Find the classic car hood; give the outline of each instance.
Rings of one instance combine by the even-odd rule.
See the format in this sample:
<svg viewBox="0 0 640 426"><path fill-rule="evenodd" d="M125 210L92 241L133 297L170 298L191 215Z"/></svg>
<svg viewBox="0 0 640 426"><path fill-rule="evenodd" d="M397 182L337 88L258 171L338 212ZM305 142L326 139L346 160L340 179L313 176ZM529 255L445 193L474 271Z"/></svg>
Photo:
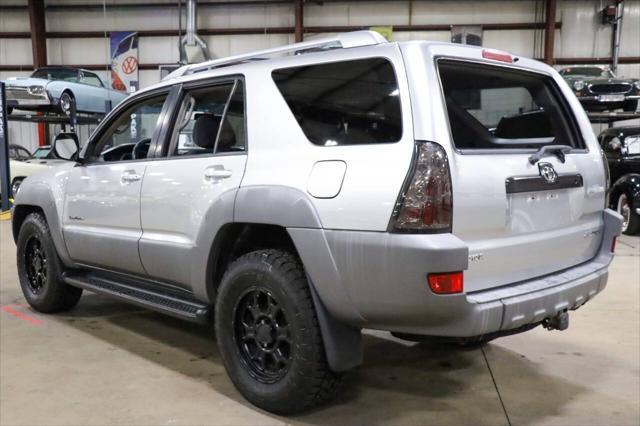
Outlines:
<svg viewBox="0 0 640 426"><path fill-rule="evenodd" d="M22 77L13 77L6 80L7 86L17 86L22 87L37 86L41 86L46 87L52 81L45 79L40 78Z"/></svg>

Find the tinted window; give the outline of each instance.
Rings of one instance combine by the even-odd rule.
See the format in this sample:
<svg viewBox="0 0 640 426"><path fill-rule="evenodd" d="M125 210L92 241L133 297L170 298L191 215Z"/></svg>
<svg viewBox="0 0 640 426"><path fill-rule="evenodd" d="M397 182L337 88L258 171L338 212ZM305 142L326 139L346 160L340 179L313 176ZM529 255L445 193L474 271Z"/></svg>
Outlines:
<svg viewBox="0 0 640 426"><path fill-rule="evenodd" d="M273 72L272 76L277 86L307 138L314 144L326 146L360 144L397 142L402 137L402 121L398 85L392 64L386 59L374 58L282 69Z"/></svg>
<svg viewBox="0 0 640 426"><path fill-rule="evenodd" d="M38 159L45 158L49 155L51 148L39 148L34 152L32 157Z"/></svg>
<svg viewBox="0 0 640 426"><path fill-rule="evenodd" d="M233 143L231 135L233 132L225 122L225 111L233 90L234 83L227 83L188 91L185 95L178 116L177 124L173 134L171 155L183 156L191 155L214 154L219 135L225 135L225 147Z"/></svg>
<svg viewBox="0 0 640 426"><path fill-rule="evenodd" d="M234 82L218 84L204 88L199 88L186 91L179 111L170 146L170 154L179 156L235 152L243 152L246 148L244 85L242 79Z"/></svg>
<svg viewBox="0 0 640 426"><path fill-rule="evenodd" d="M245 114L244 99L244 87L243 82L239 80L229 102L217 146L216 153L225 152L244 151L246 147Z"/></svg>
<svg viewBox="0 0 640 426"><path fill-rule="evenodd" d="M514 70L503 67L481 65L453 61L439 60L438 66L452 134L456 147L464 149L512 148L539 148L544 145L555 144L582 147L582 142L569 110L558 88L550 77L534 73Z"/></svg>
<svg viewBox="0 0 640 426"><path fill-rule="evenodd" d="M96 87L103 87L103 85L99 77L95 74L87 72L83 72L83 76L82 83L90 85Z"/></svg>
<svg viewBox="0 0 640 426"><path fill-rule="evenodd" d="M154 132L158 124L159 117L166 99L165 94L143 100L131 106L111 120L106 130L92 149L93 156L102 161L121 161L146 158Z"/></svg>
<svg viewBox="0 0 640 426"><path fill-rule="evenodd" d="M38 69L30 76L36 78L40 78L50 80L61 80L71 82L76 82L78 79L78 72L76 69L54 68L44 68Z"/></svg>

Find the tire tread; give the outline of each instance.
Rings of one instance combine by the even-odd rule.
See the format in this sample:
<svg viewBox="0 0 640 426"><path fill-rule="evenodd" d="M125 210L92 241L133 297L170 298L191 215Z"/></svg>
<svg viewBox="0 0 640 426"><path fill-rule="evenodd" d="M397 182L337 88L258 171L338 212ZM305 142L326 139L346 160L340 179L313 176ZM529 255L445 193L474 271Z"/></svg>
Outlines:
<svg viewBox="0 0 640 426"><path fill-rule="evenodd" d="M303 312L311 313L311 330L305 330L311 333L313 344L318 350L313 351L315 358L304 360L311 374L308 378L310 384L305 395L298 395L293 398L299 402L288 404L283 402L283 408L270 411L290 414L310 409L326 401L336 394L343 382L344 374L332 372L327 362L319 324L306 274L299 259L294 255L286 251L278 249L266 249L247 253L239 257L230 264L223 277L222 282L238 265L248 262L252 263L257 262L264 263L270 267L276 269L285 276L288 286L287 291L291 290L295 294L294 298L297 302L297 315L302 315Z"/></svg>

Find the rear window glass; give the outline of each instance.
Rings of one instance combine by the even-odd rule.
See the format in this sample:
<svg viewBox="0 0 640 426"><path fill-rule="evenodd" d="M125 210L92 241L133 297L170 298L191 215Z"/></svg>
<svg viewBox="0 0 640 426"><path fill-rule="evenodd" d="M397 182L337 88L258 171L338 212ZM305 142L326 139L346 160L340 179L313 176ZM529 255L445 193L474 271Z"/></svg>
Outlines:
<svg viewBox="0 0 640 426"><path fill-rule="evenodd" d="M455 146L461 149L507 149L528 148L537 149L545 145L567 145L581 149L583 145L564 99L558 88L550 77L534 73L508 69L503 67L466 63L458 61L440 60L438 66L452 134Z"/></svg>
<svg viewBox="0 0 640 426"><path fill-rule="evenodd" d="M387 59L373 58L290 68L277 70L272 73L274 81L307 138L314 144L325 146L384 143L398 142L402 135L402 121L398 85L393 66Z"/></svg>

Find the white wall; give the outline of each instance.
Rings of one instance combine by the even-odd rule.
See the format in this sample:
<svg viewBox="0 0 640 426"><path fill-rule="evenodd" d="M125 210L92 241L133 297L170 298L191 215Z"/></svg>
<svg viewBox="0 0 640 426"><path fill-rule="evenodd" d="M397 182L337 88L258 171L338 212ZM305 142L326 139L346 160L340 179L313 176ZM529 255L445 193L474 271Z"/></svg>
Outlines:
<svg viewBox="0 0 640 426"><path fill-rule="evenodd" d="M544 2L540 0L503 1L499 0L428 0L421 1L388 1L305 3L304 20L306 26L353 25L359 26L425 24L471 24L532 22L536 20L536 4L540 8ZM599 11L606 2L602 0L558 0L557 20L562 22L562 29L556 31L555 57L609 57L611 49L611 28L599 23ZM176 8L136 9L119 10L109 8L115 0L107 0L107 10L47 11L46 26L48 31L92 31L178 29L178 17ZM285 4L270 5L200 7L198 25L203 28L266 27L294 27L293 6ZM103 64L109 61L108 41L104 39L48 39L48 60L50 64ZM269 35L215 36L205 37L213 57L221 57L293 42L293 35ZM484 45L525 56L542 56L542 51L534 49L534 40L543 38L543 30L492 31L486 30L483 35ZM139 47L140 63L174 63L178 60L177 37L141 37ZM640 56L640 0L626 0L620 56ZM32 64L30 39L0 39L0 65ZM0 31L29 31L29 24L27 11L4 11L0 12ZM436 32L395 32L394 39L399 41L420 39L425 40L450 41L450 31ZM9 129L14 141L23 140L26 145L34 145L35 130L29 138L30 128L11 123ZM141 87L147 86L159 81L159 72L155 70L142 70L140 74ZM619 74L631 77L640 77L640 64L619 66ZM47 5L93 3L102 6L103 0L45 0ZM0 79L13 75L23 75L29 72L0 72ZM0 0L4 4L26 4L26 0ZM175 4L174 0L131 0L137 2L164 2ZM109 73L99 72L105 79Z"/></svg>

